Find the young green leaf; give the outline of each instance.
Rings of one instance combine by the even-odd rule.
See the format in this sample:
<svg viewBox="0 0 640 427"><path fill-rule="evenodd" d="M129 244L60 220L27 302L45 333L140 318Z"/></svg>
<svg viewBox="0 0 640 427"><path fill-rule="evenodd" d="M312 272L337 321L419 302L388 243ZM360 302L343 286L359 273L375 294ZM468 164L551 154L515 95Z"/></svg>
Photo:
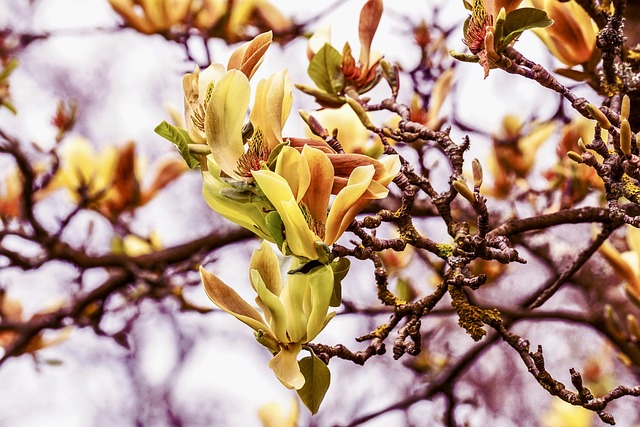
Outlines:
<svg viewBox="0 0 640 427"><path fill-rule="evenodd" d="M503 42L503 46L506 46L523 32L526 30L536 28L544 28L553 24L553 20L550 19L544 10L533 8L521 8L512 11L507 14L504 24L503 31L504 38Z"/></svg>
<svg viewBox="0 0 640 427"><path fill-rule="evenodd" d="M163 120L154 130L157 134L171 142L177 147L181 155L187 164L192 170L199 166L200 162L197 158L191 154L188 147L192 142L186 130L178 128Z"/></svg>
<svg viewBox="0 0 640 427"><path fill-rule="evenodd" d="M319 88L328 93L336 95L343 89L344 83L344 78L341 71L341 66L342 56L334 47L329 44L325 44L314 56L310 62L308 69L308 73L310 77Z"/></svg>
<svg viewBox="0 0 640 427"><path fill-rule="evenodd" d="M305 378L305 382L303 387L297 391L300 398L313 415L317 413L330 384L330 369L317 357L311 352L311 356L304 358L298 362L301 372Z"/></svg>

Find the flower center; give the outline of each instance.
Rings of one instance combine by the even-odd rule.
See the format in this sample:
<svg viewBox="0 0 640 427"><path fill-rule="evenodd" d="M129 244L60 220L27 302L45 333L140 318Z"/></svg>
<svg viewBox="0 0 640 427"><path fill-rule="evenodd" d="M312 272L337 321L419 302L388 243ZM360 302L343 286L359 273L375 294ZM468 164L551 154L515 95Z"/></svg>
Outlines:
<svg viewBox="0 0 640 427"><path fill-rule="evenodd" d="M237 171L242 177L252 178L252 171L261 169L262 163L267 161L271 151L265 143L261 130L257 128L253 135L248 141L248 148L239 159L237 163Z"/></svg>

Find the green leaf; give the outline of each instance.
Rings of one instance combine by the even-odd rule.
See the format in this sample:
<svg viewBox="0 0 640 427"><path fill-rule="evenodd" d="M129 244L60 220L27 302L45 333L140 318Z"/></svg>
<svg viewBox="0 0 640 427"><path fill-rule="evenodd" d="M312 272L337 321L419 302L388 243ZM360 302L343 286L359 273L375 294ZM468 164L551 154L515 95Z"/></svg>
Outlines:
<svg viewBox="0 0 640 427"><path fill-rule="evenodd" d="M533 8L521 8L512 11L507 15L504 24L503 31L504 37L503 42L503 46L507 46L512 41L520 35L525 30L536 28L544 28L553 24L553 20L550 19L544 10Z"/></svg>
<svg viewBox="0 0 640 427"><path fill-rule="evenodd" d="M343 105L347 100L343 97L332 94L319 89L300 84L295 84L296 88L309 95L313 96L320 105L327 108L338 108Z"/></svg>
<svg viewBox="0 0 640 427"><path fill-rule="evenodd" d="M268 213L265 217L265 221L269 232L280 249L282 247L285 239L283 235L282 231L284 227L283 222L278 212L274 210Z"/></svg>
<svg viewBox="0 0 640 427"><path fill-rule="evenodd" d="M341 71L342 56L334 47L329 44L325 44L314 56L311 60L307 71L310 77L319 88L328 93L336 95L341 92L344 86L344 78Z"/></svg>
<svg viewBox="0 0 640 427"><path fill-rule="evenodd" d="M157 134L171 142L177 147L181 155L187 164L192 170L198 167L200 163L197 157L191 154L188 147L192 142L186 130L174 126L163 120L154 130Z"/></svg>
<svg viewBox="0 0 640 427"><path fill-rule="evenodd" d="M342 287L341 282L346 276L349 270L350 266L350 261L345 258L341 258L329 264L333 270L334 284L333 293L330 302L330 307L336 307L340 306L341 302L341 289Z"/></svg>
<svg viewBox="0 0 640 427"><path fill-rule="evenodd" d="M330 384L330 369L317 357L311 352L311 356L304 358L298 362L301 372L305 378L305 382L303 387L297 391L300 398L313 415L317 413Z"/></svg>

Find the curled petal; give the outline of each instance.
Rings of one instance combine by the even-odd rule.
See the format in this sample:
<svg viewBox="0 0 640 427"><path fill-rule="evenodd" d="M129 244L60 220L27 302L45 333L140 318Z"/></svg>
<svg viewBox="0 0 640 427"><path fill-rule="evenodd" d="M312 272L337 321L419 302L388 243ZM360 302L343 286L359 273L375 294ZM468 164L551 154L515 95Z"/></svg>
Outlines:
<svg viewBox="0 0 640 427"><path fill-rule="evenodd" d="M272 32L268 31L257 36L253 39L243 44L233 52L228 62L227 69L237 69L242 72L250 79L264 60L264 56L272 41Z"/></svg>
<svg viewBox="0 0 640 427"><path fill-rule="evenodd" d="M254 251L250 261L250 269L258 271L266 286L269 291L278 296L280 295L282 288L280 269L278 259L272 249L270 244L265 241L263 241L260 248Z"/></svg>
<svg viewBox="0 0 640 427"><path fill-rule="evenodd" d="M304 204L306 205L312 218L323 224L326 222L327 213L334 177L334 170L330 160L322 151L305 145L302 151L302 155L307 159L308 167L311 178L310 185L303 199Z"/></svg>
<svg viewBox="0 0 640 427"><path fill-rule="evenodd" d="M365 70L369 69L370 59L370 54L371 44L381 18L383 9L383 4L382 0L369 0L363 7L361 11L359 25L359 34L361 47L359 60L361 67Z"/></svg>
<svg viewBox="0 0 640 427"><path fill-rule="evenodd" d="M214 86L212 94L206 109L205 124L206 139L215 161L223 172L239 181L243 179L236 170L238 161L244 153L244 146L242 136L242 129L250 97L250 86L247 77L241 72L237 70L229 70Z"/></svg>
<svg viewBox="0 0 640 427"><path fill-rule="evenodd" d="M326 232L324 240L325 244L330 245L336 242L340 236L359 212L360 209L353 209L358 201L368 188L375 174L375 168L371 165L358 167L354 170L349 178L347 185L338 193L331 208L327 219Z"/></svg>
<svg viewBox="0 0 640 427"><path fill-rule="evenodd" d="M311 177L308 163L306 158L299 152L291 147L285 146L282 150L278 157L275 172L287 181L297 202L300 202L310 186Z"/></svg>
<svg viewBox="0 0 640 427"><path fill-rule="evenodd" d="M277 378L288 388L298 390L303 387L305 380L301 372L298 364L297 357L301 350L301 344L290 344L287 346L281 346L281 350L269 361L269 366L274 372Z"/></svg>

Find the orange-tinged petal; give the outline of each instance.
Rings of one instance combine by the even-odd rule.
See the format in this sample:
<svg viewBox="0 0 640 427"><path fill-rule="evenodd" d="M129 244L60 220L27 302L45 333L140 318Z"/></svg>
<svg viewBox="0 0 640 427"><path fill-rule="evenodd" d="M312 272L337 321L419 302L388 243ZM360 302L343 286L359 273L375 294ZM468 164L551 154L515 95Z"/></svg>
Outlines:
<svg viewBox="0 0 640 427"><path fill-rule="evenodd" d="M268 31L257 36L253 39L243 44L233 52L228 62L227 69L237 69L244 73L249 79L252 77L264 60L264 56L272 41L272 32Z"/></svg>
<svg viewBox="0 0 640 427"><path fill-rule="evenodd" d="M328 207L334 180L334 170L330 160L322 151L305 145L302 151L302 155L307 159L308 167L310 173L311 179L310 185L302 201L308 209L311 216L317 221L323 224L326 222Z"/></svg>
<svg viewBox="0 0 640 427"><path fill-rule="evenodd" d="M327 220L324 242L328 245L335 243L358 213L358 212L351 209L358 200L364 194L372 180L375 173L375 168L371 165L358 167L354 170L349 178L347 185L338 193L331 207Z"/></svg>
<svg viewBox="0 0 640 427"><path fill-rule="evenodd" d="M359 35L361 47L359 61L363 70L368 70L370 63L371 44L381 18L383 9L383 4L382 0L368 0L363 7L360 14L359 27Z"/></svg>
<svg viewBox="0 0 640 427"><path fill-rule="evenodd" d="M242 322L246 324L256 331L262 331L266 334L273 335L269 327L259 313L237 294L237 292L227 285L216 276L206 270L202 267L200 267L201 278L207 295L211 301L224 311L232 315Z"/></svg>
<svg viewBox="0 0 640 427"><path fill-rule="evenodd" d="M216 163L224 173L238 180L244 179L237 173L237 162L244 153L244 145L242 137L242 129L250 97L250 86L247 77L241 72L237 70L229 70L215 85L209 102L206 109L205 124L206 139Z"/></svg>

